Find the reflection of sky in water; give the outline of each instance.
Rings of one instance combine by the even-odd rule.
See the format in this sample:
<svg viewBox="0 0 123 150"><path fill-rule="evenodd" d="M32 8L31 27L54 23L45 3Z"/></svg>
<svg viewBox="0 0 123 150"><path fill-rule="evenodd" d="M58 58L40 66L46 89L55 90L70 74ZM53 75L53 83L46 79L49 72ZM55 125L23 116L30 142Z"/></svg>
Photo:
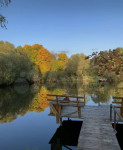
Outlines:
<svg viewBox="0 0 123 150"><path fill-rule="evenodd" d="M48 143L59 125L57 124L56 123L56 118L54 117L48 117L49 109L48 107L44 112L40 113L33 113L35 112L27 113L24 117L20 117L20 115L17 119L10 123L0 124L0 145L0 149L3 150L29 150L30 147L30 150L36 150L36 148L38 148L44 150L48 150L50 149L50 145Z"/></svg>
<svg viewBox="0 0 123 150"><path fill-rule="evenodd" d="M9 123L0 124L0 142L1 140L0 149L3 150L51 150L51 147L49 143L50 140L56 131L59 126L59 124L56 124L56 118L54 117L47 117L50 111L48 107L44 112L38 113L33 112L29 113L28 113L22 117L20 116L15 120L13 122ZM73 150L76 150L76 147L74 146L69 147ZM62 146L62 150L66 150L66 148ZM66 121L66 118L63 118L63 120L65 119ZM73 119L71 120L75 120L77 119Z"/></svg>

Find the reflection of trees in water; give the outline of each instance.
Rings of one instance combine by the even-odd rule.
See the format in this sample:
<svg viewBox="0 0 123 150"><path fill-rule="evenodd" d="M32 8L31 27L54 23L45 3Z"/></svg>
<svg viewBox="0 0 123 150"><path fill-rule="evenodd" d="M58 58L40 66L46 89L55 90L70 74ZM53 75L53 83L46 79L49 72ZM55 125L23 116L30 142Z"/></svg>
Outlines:
<svg viewBox="0 0 123 150"><path fill-rule="evenodd" d="M48 100L47 102L48 96L46 95L51 93L49 92L43 85L40 89L39 93L36 95L32 101L32 102L29 107L29 110L27 111L33 112L31 111L40 112L44 111L44 109L48 107Z"/></svg>
<svg viewBox="0 0 123 150"><path fill-rule="evenodd" d="M81 81L79 82L66 82L58 83L47 85L46 84L47 89L53 92L54 91L62 91L61 94L66 94L66 93L70 95L75 95L73 96L78 95L82 95L83 93L82 85ZM56 93L58 92L54 93L54 94L58 94Z"/></svg>
<svg viewBox="0 0 123 150"><path fill-rule="evenodd" d="M119 91L118 86L115 84L116 85L112 85L106 84L102 86L101 84L97 84L91 83L93 84L89 84L85 87L85 91L90 95L91 95L91 99L96 103L100 103L98 102L104 103L108 103L110 100L111 96L115 95L116 97L116 95L119 96L120 96L122 90ZM120 92L119 95L116 94L116 91L118 91Z"/></svg>
<svg viewBox="0 0 123 150"><path fill-rule="evenodd" d="M23 87L24 86L15 87L18 89L16 90L12 88L8 88L0 89L0 123L10 122L16 119L18 115L24 116L27 112L31 112L33 111L37 112L41 112L45 110L48 106L49 101L47 100L48 98L50 99L54 97L48 97L47 94L64 94L67 92L63 89L55 89L51 91L47 90L46 87L42 86L39 90L39 86L35 85L32 86L28 88L29 89L24 92L25 86Z"/></svg>
<svg viewBox="0 0 123 150"><path fill-rule="evenodd" d="M33 87L33 86L29 88L28 87L28 91L22 94L18 93L12 88L6 88L0 89L0 122L2 123L6 122L10 122L17 118L18 115L21 115L22 116L27 112L29 105L31 102L35 94L36 93L32 93L31 91ZM21 88L23 88L22 86Z"/></svg>
<svg viewBox="0 0 123 150"><path fill-rule="evenodd" d="M120 97L121 96L122 98L123 94L123 82L121 82L117 84L116 88L112 89L112 96L116 96Z"/></svg>
<svg viewBox="0 0 123 150"><path fill-rule="evenodd" d="M86 97L86 102L88 96L91 95L92 100L96 103L103 102L101 103L105 103L109 101L111 96L123 96L122 94L123 92L123 83L119 83L118 85L106 85L102 86L99 84L89 84L85 86L80 83L82 82L76 83L78 82L73 83L67 82L67 83L55 85L51 85L47 86L47 88L44 86L41 87L41 89L38 85L34 85L30 87L24 93L24 88L26 87L21 86L16 89L18 90L16 90L12 88L8 88L0 89L0 123L9 122L10 122L16 119L18 115L21 115L22 116L28 112L32 112L33 111L37 112L41 112L45 110L48 106L49 101L46 99L51 99L54 97L48 97L47 94L56 94L60 95L64 94L75 95L79 95L83 96L85 93Z"/></svg>
<svg viewBox="0 0 123 150"><path fill-rule="evenodd" d="M100 103L105 103L109 102L110 98L111 95L110 90L111 87L106 85L107 86L102 86L99 84L93 85L95 84L90 84L92 85L88 85L85 90L89 93L90 96L91 94L91 99L96 103L102 102Z"/></svg>
<svg viewBox="0 0 123 150"><path fill-rule="evenodd" d="M63 89L55 89L51 91L47 90L47 88L43 86L42 86L39 92L32 101L32 102L29 107L29 110L28 111L42 112L43 111L48 107L48 103L49 103L48 99L52 99L54 97L50 97L46 95L49 94L56 94L61 95L66 93L67 92Z"/></svg>

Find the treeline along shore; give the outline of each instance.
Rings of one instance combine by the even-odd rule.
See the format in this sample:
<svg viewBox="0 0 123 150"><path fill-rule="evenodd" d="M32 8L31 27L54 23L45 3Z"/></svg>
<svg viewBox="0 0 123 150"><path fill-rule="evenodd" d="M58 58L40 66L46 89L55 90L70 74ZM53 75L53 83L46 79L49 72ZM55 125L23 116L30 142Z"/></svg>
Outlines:
<svg viewBox="0 0 123 150"><path fill-rule="evenodd" d="M48 82L55 83L53 82L64 81L76 81L80 80L85 84L89 81L97 81L100 79L105 79L106 81L111 83L121 81L123 76L123 48L117 48L113 50L108 50L97 52L92 53L90 56L85 56L83 53L79 54L75 54L70 57L68 57L66 53L57 53L59 54L52 53L41 45L37 44L31 45L25 45L22 47L20 46L16 47L12 44L6 41L0 41L0 86L7 86L15 84L27 83L32 84L36 82L43 83Z"/></svg>

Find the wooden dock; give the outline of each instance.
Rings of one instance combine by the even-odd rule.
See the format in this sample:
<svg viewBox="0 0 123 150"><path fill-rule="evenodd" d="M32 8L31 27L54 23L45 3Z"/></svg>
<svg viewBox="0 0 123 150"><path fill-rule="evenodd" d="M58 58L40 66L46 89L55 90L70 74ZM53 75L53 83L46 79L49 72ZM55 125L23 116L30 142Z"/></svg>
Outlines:
<svg viewBox="0 0 123 150"><path fill-rule="evenodd" d="M115 133L112 127L112 125L110 121L110 106L105 105L103 106L85 106L82 110L82 115L84 118L83 126L82 127L80 132L80 136L79 137L77 150L120 150L120 147L118 143L117 139L115 135Z"/></svg>
<svg viewBox="0 0 123 150"><path fill-rule="evenodd" d="M49 116L56 116L56 122L61 124L60 125L62 126L62 118L76 118L83 119L83 124L80 132L78 141L77 150L119 150L121 149L119 145L115 134L116 134L112 126L112 122L111 120L113 115L114 114L115 126L117 120L116 119L116 113L114 108L113 110L112 109L113 107L109 105L95 106L85 106L85 96L83 97L76 97L65 95L59 96L61 95L50 95L48 96L53 96L57 97L53 100L51 99L49 99L50 103L49 104L50 108L50 112ZM77 99L75 100L71 99L73 98ZM123 109L122 108L120 112L122 112ZM114 112L113 114L112 112L113 112L114 109ZM84 100L79 100L82 99Z"/></svg>
<svg viewBox="0 0 123 150"><path fill-rule="evenodd" d="M81 114L82 114L81 111L82 109L85 105L85 96L81 97L76 96L60 95L47 95L50 96L54 96L57 98L53 99L47 99L50 101L49 105L50 109L50 113L49 116L56 116L56 123L62 125L62 118L78 118L82 119L83 118Z"/></svg>

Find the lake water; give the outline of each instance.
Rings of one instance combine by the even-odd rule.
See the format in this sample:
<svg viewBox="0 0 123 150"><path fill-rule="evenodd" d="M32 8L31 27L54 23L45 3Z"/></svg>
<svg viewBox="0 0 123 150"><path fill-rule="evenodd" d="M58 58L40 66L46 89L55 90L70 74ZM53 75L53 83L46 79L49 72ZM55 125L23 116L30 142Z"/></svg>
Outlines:
<svg viewBox="0 0 123 150"><path fill-rule="evenodd" d="M92 84L84 86L80 83L63 83L56 85L45 85L40 86L38 85L34 85L30 87L27 85L10 87L8 88L1 88L0 91L0 150L66 150L69 148L62 146L62 148L53 149L49 142L59 127L59 124L56 124L56 118L48 115L50 112L48 105L49 102L47 101L48 97L47 94L62 94L79 95L81 96L86 95L86 105L97 105L95 106L109 104L112 102L112 96L122 96L122 85L121 83L116 86L102 85L94 85ZM69 146L70 149L76 150L76 146Z"/></svg>

